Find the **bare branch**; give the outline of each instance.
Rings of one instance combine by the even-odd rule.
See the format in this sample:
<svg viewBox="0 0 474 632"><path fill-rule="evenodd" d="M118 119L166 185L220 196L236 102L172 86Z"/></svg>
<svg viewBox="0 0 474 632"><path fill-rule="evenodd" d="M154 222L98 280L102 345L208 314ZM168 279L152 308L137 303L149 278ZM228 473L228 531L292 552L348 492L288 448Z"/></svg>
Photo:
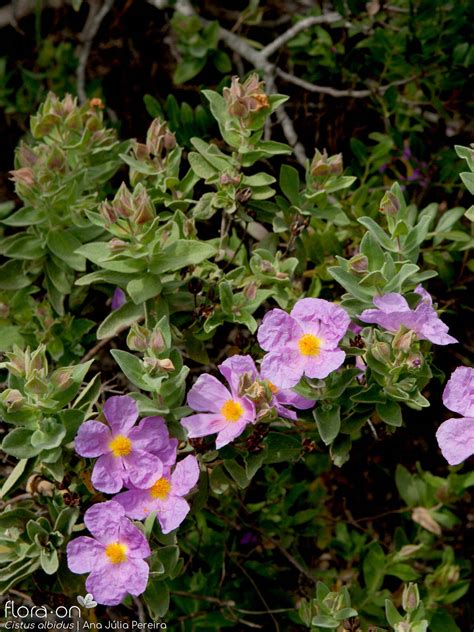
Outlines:
<svg viewBox="0 0 474 632"><path fill-rule="evenodd" d="M114 0L104 0L101 7L96 0L90 1L90 10L83 30L80 36L83 44L79 54L79 60L76 74L78 98L81 104L87 102L87 95L85 89L85 78L87 62L91 49L93 40L97 33L103 20L114 4Z"/></svg>
<svg viewBox="0 0 474 632"><path fill-rule="evenodd" d="M275 113L276 117L289 144L293 148L295 156L302 167L306 167L307 157L304 146L300 143L291 119L286 112L284 106L280 106ZM274 79L273 69L272 67L272 72L267 72L265 78L266 86L269 92L277 91Z"/></svg>
<svg viewBox="0 0 474 632"><path fill-rule="evenodd" d="M301 20L286 31L265 47L260 53L263 58L267 59L299 33L304 30L318 24L330 24L345 19L338 12L332 12L318 16L312 16Z"/></svg>
<svg viewBox="0 0 474 632"><path fill-rule="evenodd" d="M417 75L412 76L399 80L390 83L382 86L374 85L373 89L360 89L356 90L350 89L338 89L327 86L323 86L317 85L295 76L282 70L278 67L275 67L275 74L288 82L298 86L310 92L325 94L336 97L366 98L374 94L384 94L389 88L406 84L416 79Z"/></svg>

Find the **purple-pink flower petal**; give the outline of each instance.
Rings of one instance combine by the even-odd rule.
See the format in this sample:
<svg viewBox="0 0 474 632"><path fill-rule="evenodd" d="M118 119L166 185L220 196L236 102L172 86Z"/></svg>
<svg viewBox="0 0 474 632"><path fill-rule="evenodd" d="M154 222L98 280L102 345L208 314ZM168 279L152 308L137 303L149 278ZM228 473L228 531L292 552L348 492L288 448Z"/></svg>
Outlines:
<svg viewBox="0 0 474 632"><path fill-rule="evenodd" d="M474 417L474 368L461 366L455 369L446 385L443 394L443 404L451 411L456 412L466 417Z"/></svg>
<svg viewBox="0 0 474 632"><path fill-rule="evenodd" d="M155 480L161 476L163 469L163 465L160 459L151 453L133 448L130 454L122 458L127 476L132 484L139 488L147 488Z"/></svg>
<svg viewBox="0 0 474 632"><path fill-rule="evenodd" d="M297 340L303 335L303 331L297 321L281 309L274 309L266 313L258 330L257 337L260 346L266 351L272 352L284 348L288 345Z"/></svg>
<svg viewBox="0 0 474 632"><path fill-rule="evenodd" d="M121 490L125 476L124 464L122 459L114 457L110 452L99 457L94 466L92 473L91 480L94 486L100 491L111 494L116 493Z"/></svg>
<svg viewBox="0 0 474 632"><path fill-rule="evenodd" d="M112 438L110 430L105 424L94 420L90 420L81 424L75 438L75 450L80 456L94 458L104 454L109 451L109 444Z"/></svg>
<svg viewBox="0 0 474 632"><path fill-rule="evenodd" d="M130 396L124 395L126 396L114 396L109 398L105 403L103 408L103 412L114 434L127 434L128 430L130 430L138 418L138 407L135 401Z"/></svg>
<svg viewBox="0 0 474 632"><path fill-rule="evenodd" d="M240 380L244 374L247 374L252 382L258 379L258 372L253 358L249 355L234 355L225 360L222 364L219 365L219 370L231 387L232 392L238 394L239 390Z"/></svg>
<svg viewBox="0 0 474 632"><path fill-rule="evenodd" d="M297 302L291 312L291 316L298 321L305 333L309 333L321 337L323 348L327 348L331 349L335 347L346 333L350 323L350 318L346 311L341 307L323 299L309 298L304 298Z"/></svg>
<svg viewBox="0 0 474 632"><path fill-rule="evenodd" d="M339 349L336 349L331 351L321 350L317 357L307 357L304 366L304 373L310 378L315 378L322 379L328 376L332 372L339 368L343 364L345 357L345 352Z"/></svg>
<svg viewBox="0 0 474 632"><path fill-rule="evenodd" d="M91 534L100 542L104 544L117 540L122 519L124 518L125 512L122 506L114 500L110 500L102 503L95 504L87 510L84 516L84 523Z"/></svg>
<svg viewBox="0 0 474 632"><path fill-rule="evenodd" d="M244 419L239 420L239 421L231 423L227 423L225 428L218 432L216 439L216 448L219 449L223 447L231 442L236 438L242 434L246 427L248 423L248 421Z"/></svg>
<svg viewBox="0 0 474 632"><path fill-rule="evenodd" d="M180 496L186 495L196 484L199 478L199 465L196 457L192 455L188 455L187 457L177 463L171 477L171 482L172 486L171 491L173 495L176 494Z"/></svg>
<svg viewBox="0 0 474 632"><path fill-rule="evenodd" d="M474 418L465 417L459 418L451 418L443 422L439 427L436 433L438 444L444 457L450 465L457 465L466 459L474 453Z"/></svg>
<svg viewBox="0 0 474 632"><path fill-rule="evenodd" d="M219 413L197 413L199 414L192 415L182 419L181 423L187 431L189 438L194 438L207 436L221 431L228 423Z"/></svg>
<svg viewBox="0 0 474 632"><path fill-rule="evenodd" d="M198 378L188 393L187 401L188 405L195 411L210 412L218 413L226 401L232 398L231 394L227 388L213 376L206 374L201 374Z"/></svg>
<svg viewBox="0 0 474 632"><path fill-rule="evenodd" d="M269 380L279 388L290 388L296 385L303 375L305 363L302 355L298 352L296 348L286 347L280 350L267 353L264 357L261 364L261 373L264 378Z"/></svg>
<svg viewBox="0 0 474 632"><path fill-rule="evenodd" d="M89 573L97 566L104 554L104 547L96 539L86 536L81 536L69 542L67 546L67 556L68 566L71 571L78 574Z"/></svg>
<svg viewBox="0 0 474 632"><path fill-rule="evenodd" d="M190 510L190 507L187 501L180 497L172 497L167 500L159 502L159 507L157 517L160 523L163 534L169 533L178 527L186 517Z"/></svg>

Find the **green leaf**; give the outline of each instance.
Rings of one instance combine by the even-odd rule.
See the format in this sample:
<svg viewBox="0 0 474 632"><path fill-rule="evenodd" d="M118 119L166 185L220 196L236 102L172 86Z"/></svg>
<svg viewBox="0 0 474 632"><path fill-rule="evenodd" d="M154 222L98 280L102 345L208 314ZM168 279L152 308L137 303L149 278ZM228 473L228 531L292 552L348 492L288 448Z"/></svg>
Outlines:
<svg viewBox="0 0 474 632"><path fill-rule="evenodd" d="M393 627L397 624L403 621L404 619L398 611L390 599L385 599L385 610L386 618L389 624Z"/></svg>
<svg viewBox="0 0 474 632"><path fill-rule="evenodd" d="M249 480L246 473L246 470L241 466L234 460L230 459L226 459L224 462L224 466L227 471L240 488L245 489L249 484Z"/></svg>
<svg viewBox="0 0 474 632"><path fill-rule="evenodd" d="M143 305L137 305L132 302L127 302L119 308L111 312L100 325L97 331L97 337L99 340L117 335L121 331L132 325L133 323L138 321L143 315Z"/></svg>
<svg viewBox="0 0 474 632"><path fill-rule="evenodd" d="M155 274L162 274L166 272L173 271L192 265L196 265L216 254L217 249L209 243L192 240L179 239L174 242L162 250L158 255L154 257L150 269Z"/></svg>
<svg viewBox="0 0 474 632"><path fill-rule="evenodd" d="M3 440L2 445L2 450L7 453L19 459L27 459L37 455L41 450L41 448L31 446L31 440L32 432L30 429L22 428L16 428L9 433Z"/></svg>
<svg viewBox="0 0 474 632"><path fill-rule="evenodd" d="M360 217L357 221L365 227L371 234L376 241L385 249L393 252L397 252L397 245L393 243L389 236L385 232L372 218L368 217Z"/></svg>
<svg viewBox="0 0 474 632"><path fill-rule="evenodd" d="M0 254L2 254L6 257L16 259L33 260L42 257L44 254L43 244L36 236L27 234L18 233L1 241L0 242Z"/></svg>
<svg viewBox="0 0 474 632"><path fill-rule="evenodd" d="M339 267L331 267L327 269L329 273L348 293L362 301L372 303L372 296L368 290L361 286L356 278L352 276L349 272L345 271L342 267L338 266Z"/></svg>
<svg viewBox="0 0 474 632"><path fill-rule="evenodd" d="M301 452L301 445L299 440L294 437L284 433L270 432L264 440L264 444L266 447L266 454L264 460L265 463L293 462L298 458Z"/></svg>
<svg viewBox="0 0 474 632"><path fill-rule="evenodd" d="M46 243L50 251L71 268L77 271L85 271L86 267L86 258L83 256L74 252L82 246L81 242L70 232L61 229L60 231L55 231L51 230L48 234L46 239Z"/></svg>
<svg viewBox="0 0 474 632"><path fill-rule="evenodd" d="M396 401L388 400L384 403L376 403L376 410L381 419L386 423L392 426L399 427L403 424L403 420L400 403L399 405Z"/></svg>
<svg viewBox="0 0 474 632"><path fill-rule="evenodd" d="M170 545L159 548L157 552L157 556L160 561L163 565L165 570L166 575L172 577L175 569L178 563L179 555L179 547L176 545Z"/></svg>
<svg viewBox="0 0 474 632"><path fill-rule="evenodd" d="M474 194L474 173L464 172L460 174L460 176L462 181L468 190L473 196Z"/></svg>
<svg viewBox="0 0 474 632"><path fill-rule="evenodd" d="M200 58L195 57L191 58L187 58L179 62L173 75L173 82L176 84L183 84L196 76L203 70L206 64L207 57Z"/></svg>
<svg viewBox="0 0 474 632"><path fill-rule="evenodd" d="M369 594L376 592L381 588L385 571L385 556L382 548L379 543L374 541L369 545L367 553L364 558L363 565L363 574L366 587Z"/></svg>
<svg viewBox="0 0 474 632"><path fill-rule="evenodd" d="M149 274L145 274L137 279L130 281L127 286L127 291L134 303L138 305L146 302L146 301L159 295L162 289L162 285L157 275Z"/></svg>
<svg viewBox="0 0 474 632"><path fill-rule="evenodd" d="M298 171L293 167L283 164L280 170L279 183L281 189L292 205L299 206L300 202L300 196L299 191L300 187L300 183Z"/></svg>
<svg viewBox="0 0 474 632"><path fill-rule="evenodd" d="M312 626L331 629L335 629L339 627L340 623L332 617L325 615L318 615L313 618L311 622Z"/></svg>
<svg viewBox="0 0 474 632"><path fill-rule="evenodd" d="M22 475L28 462L28 459L20 459L8 476L4 482L1 488L0 493L0 498L3 498L15 485Z"/></svg>
<svg viewBox="0 0 474 632"><path fill-rule="evenodd" d="M40 558L40 562L42 569L46 574L51 575L55 574L58 570L59 564L58 554L56 549L52 548L51 550L41 549Z"/></svg>
<svg viewBox="0 0 474 632"><path fill-rule="evenodd" d="M19 261L11 260L0 266L0 290L15 290L27 287L31 284L31 279L23 271L23 264Z"/></svg>
<svg viewBox="0 0 474 632"><path fill-rule="evenodd" d="M313 414L317 424L318 430L325 445L330 445L339 433L341 424L340 409L340 405L333 405L329 407L320 405L314 409Z"/></svg>
<svg viewBox="0 0 474 632"><path fill-rule="evenodd" d="M170 597L168 588L165 582L150 580L148 584L147 588L143 596L144 601L147 607L150 617L154 620L161 618L165 616L169 608Z"/></svg>
<svg viewBox="0 0 474 632"><path fill-rule="evenodd" d="M112 349L110 353L128 379L135 385L144 390L149 391L155 390L152 386L148 385L144 379L145 373L144 367L142 362L139 358L128 352L116 349Z"/></svg>

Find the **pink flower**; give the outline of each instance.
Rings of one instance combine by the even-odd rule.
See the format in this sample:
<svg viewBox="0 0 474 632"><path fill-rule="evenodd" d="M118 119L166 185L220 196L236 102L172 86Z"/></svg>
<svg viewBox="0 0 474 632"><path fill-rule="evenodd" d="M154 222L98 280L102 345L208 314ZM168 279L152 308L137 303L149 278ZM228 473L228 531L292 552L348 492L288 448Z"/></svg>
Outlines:
<svg viewBox="0 0 474 632"><path fill-rule="evenodd" d="M254 404L248 399L240 396L232 386L230 391L213 376L202 374L195 382L188 394L187 403L193 410L201 412L194 415L189 416L181 420L182 425L186 428L189 438L195 438L217 433L216 448L220 448L231 442L243 432L247 424L254 423L256 415Z"/></svg>
<svg viewBox="0 0 474 632"><path fill-rule="evenodd" d="M165 468L162 474L157 476L153 484L147 490L134 488L116 495L114 499L123 506L127 516L133 519L143 520L151 512L156 511L158 520L165 535L179 526L190 511L190 506L183 497L195 486L199 477L199 466L195 457L190 455L177 463L172 474L170 468Z"/></svg>
<svg viewBox="0 0 474 632"><path fill-rule="evenodd" d="M84 521L92 537L83 536L70 541L67 546L67 558L69 569L76 574L90 573L86 581L86 589L98 603L105 605L119 605L127 594L137 596L144 592L148 583L149 569L148 565L143 559L152 554L145 536L125 515L123 507L113 500L92 506L85 512Z"/></svg>
<svg viewBox="0 0 474 632"><path fill-rule="evenodd" d="M449 335L447 325L441 321L432 305L431 296L419 285L414 291L422 297L414 310L410 308L405 298L398 293L388 293L380 297L376 297L372 300L378 309L372 309L364 310L358 318L364 322L377 324L392 332L397 332L402 325L414 331L420 340L426 339L436 344L445 345L458 342L455 338Z"/></svg>
<svg viewBox="0 0 474 632"><path fill-rule="evenodd" d="M117 493L129 480L135 487L146 488L156 478L156 474L162 472L163 466L173 464L176 456L177 439L170 439L165 422L161 417L145 417L138 426L133 427L138 418L138 409L134 400L128 396L115 396L108 399L102 409L109 426L94 420L87 421L80 426L75 439L75 449L79 455L92 458L99 457L94 467L92 475L92 483L98 490L108 493Z"/></svg>
<svg viewBox="0 0 474 632"><path fill-rule="evenodd" d="M266 314L258 331L258 340L261 347L268 352L262 360L261 373L264 378L269 380L278 388L287 389L296 385L303 375L322 379L341 366L346 354L338 348L338 344L347 331L350 319L344 309L323 299L306 298L298 301L289 315L281 309L274 309Z"/></svg>
<svg viewBox="0 0 474 632"><path fill-rule="evenodd" d="M219 370L233 388L235 392L241 393L242 387L248 388L257 381L263 380L257 370L254 360L248 355L245 356L235 355L227 359L219 366ZM291 406L298 409L305 409L312 408L316 402L306 399L290 389L280 389L274 385L270 380L266 381L273 396L269 404L274 407L278 414L282 417L294 420L298 419L297 413L288 409L287 406Z"/></svg>
<svg viewBox="0 0 474 632"><path fill-rule="evenodd" d="M451 376L445 388L443 395L443 403L447 408L464 416L459 418L451 418L442 423L436 433L437 441L443 455L450 465L457 465L466 459L474 453L474 369L469 367L458 367Z"/></svg>

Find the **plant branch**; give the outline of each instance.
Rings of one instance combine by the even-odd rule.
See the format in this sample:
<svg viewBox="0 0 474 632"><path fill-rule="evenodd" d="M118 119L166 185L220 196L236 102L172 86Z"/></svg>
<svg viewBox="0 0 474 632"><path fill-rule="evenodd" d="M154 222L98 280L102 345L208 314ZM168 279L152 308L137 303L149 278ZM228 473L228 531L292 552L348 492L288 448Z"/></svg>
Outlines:
<svg viewBox="0 0 474 632"><path fill-rule="evenodd" d="M79 54L79 59L76 73L77 91L78 97L81 104L87 102L87 96L85 88L85 78L88 59L91 49L93 40L97 33L103 20L114 4L114 0L104 0L102 6L95 0L91 0L89 12L86 22L80 37L82 44Z"/></svg>

